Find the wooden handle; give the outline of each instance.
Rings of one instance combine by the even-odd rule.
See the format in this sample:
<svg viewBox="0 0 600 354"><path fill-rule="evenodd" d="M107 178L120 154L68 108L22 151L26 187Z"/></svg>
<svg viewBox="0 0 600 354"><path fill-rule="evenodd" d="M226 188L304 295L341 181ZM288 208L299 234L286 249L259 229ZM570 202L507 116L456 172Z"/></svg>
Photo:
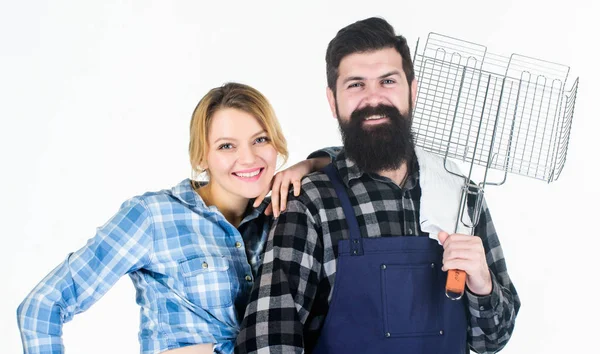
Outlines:
<svg viewBox="0 0 600 354"><path fill-rule="evenodd" d="M458 300L463 297L465 287L466 279L466 272L462 270L453 269L448 271L447 275L446 290L446 296L453 300Z"/></svg>

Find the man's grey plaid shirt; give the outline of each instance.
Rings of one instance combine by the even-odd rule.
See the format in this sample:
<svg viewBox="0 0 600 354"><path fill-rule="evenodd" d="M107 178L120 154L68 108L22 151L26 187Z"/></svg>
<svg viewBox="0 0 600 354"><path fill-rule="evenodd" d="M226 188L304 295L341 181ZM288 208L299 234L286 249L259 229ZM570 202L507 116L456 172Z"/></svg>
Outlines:
<svg viewBox="0 0 600 354"><path fill-rule="evenodd" d="M253 288L240 333L237 339L236 353L295 353L310 352L315 345L328 310L335 279L338 240L348 238L348 228L341 205L327 176L323 173L315 173L304 179L300 196L289 201L286 212L277 219L271 229L262 266ZM384 235L400 235L428 237L419 227L419 205L421 190L419 183L419 169L416 160L411 165L411 172L403 188L387 178L373 174L363 173L342 151L334 162L348 191L359 224L362 237L380 237ZM482 239L488 265L492 275L493 291L489 296L478 296L467 291L468 343L472 350L481 353L495 352L504 347L511 335L520 303L517 293L508 275L503 253L488 209L484 202L482 214L474 233ZM469 200L470 210L475 201Z"/></svg>

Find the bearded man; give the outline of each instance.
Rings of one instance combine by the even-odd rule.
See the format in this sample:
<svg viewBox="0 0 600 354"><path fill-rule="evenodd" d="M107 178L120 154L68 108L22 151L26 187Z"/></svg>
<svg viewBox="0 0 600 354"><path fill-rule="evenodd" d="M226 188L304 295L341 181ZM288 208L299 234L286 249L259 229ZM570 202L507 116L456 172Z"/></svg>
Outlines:
<svg viewBox="0 0 600 354"><path fill-rule="evenodd" d="M435 239L421 229L420 212L421 196L429 187L422 187L424 167L443 175L446 171L423 151L415 147L411 131L411 115L418 88L409 49L404 37L396 35L392 26L381 18L369 18L352 24L340 30L327 47L326 64L328 85L327 97L342 134L344 149L323 172L310 175L303 180L301 194L288 202L287 209L274 223L237 342L236 353L468 353L469 349L481 353L495 352L503 348L511 337L520 301L507 272L504 256L485 202L473 236L442 230ZM467 273L465 297L454 302L445 296L444 288L447 269L462 269ZM468 200L469 212L473 213L475 200ZM446 208L455 209L457 204Z"/></svg>

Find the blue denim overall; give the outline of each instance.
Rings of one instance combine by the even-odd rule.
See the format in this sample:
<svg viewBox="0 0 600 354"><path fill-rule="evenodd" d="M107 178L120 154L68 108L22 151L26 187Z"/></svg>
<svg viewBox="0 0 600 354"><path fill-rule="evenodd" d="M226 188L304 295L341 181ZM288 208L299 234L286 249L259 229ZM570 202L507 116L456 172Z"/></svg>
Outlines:
<svg viewBox="0 0 600 354"><path fill-rule="evenodd" d="M447 298L445 294L446 273L441 270L443 248L435 241L427 237L404 236L394 237L362 238L354 211L345 188L334 166L330 164L324 171L332 182L343 209L349 229L349 240L339 240L338 246L337 269L334 288L329 310L314 352L319 354L378 353L406 353L411 354L426 353L461 354L468 353L466 306L465 300L454 301Z"/></svg>

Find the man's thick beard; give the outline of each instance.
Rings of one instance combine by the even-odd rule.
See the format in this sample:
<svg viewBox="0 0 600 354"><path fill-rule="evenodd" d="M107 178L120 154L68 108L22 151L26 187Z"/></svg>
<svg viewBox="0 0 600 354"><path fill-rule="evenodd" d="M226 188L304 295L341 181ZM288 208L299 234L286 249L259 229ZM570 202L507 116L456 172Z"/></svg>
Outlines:
<svg viewBox="0 0 600 354"><path fill-rule="evenodd" d="M414 155L414 141L411 129L412 117L412 107L409 107L408 114L402 115L396 107L385 105L379 105L375 107L368 106L352 113L348 122L344 122L338 117L339 126L346 154L363 171L367 173L398 169L405 162L409 163ZM363 121L368 117L373 115L383 115L389 117L389 122L375 126L363 126Z"/></svg>

